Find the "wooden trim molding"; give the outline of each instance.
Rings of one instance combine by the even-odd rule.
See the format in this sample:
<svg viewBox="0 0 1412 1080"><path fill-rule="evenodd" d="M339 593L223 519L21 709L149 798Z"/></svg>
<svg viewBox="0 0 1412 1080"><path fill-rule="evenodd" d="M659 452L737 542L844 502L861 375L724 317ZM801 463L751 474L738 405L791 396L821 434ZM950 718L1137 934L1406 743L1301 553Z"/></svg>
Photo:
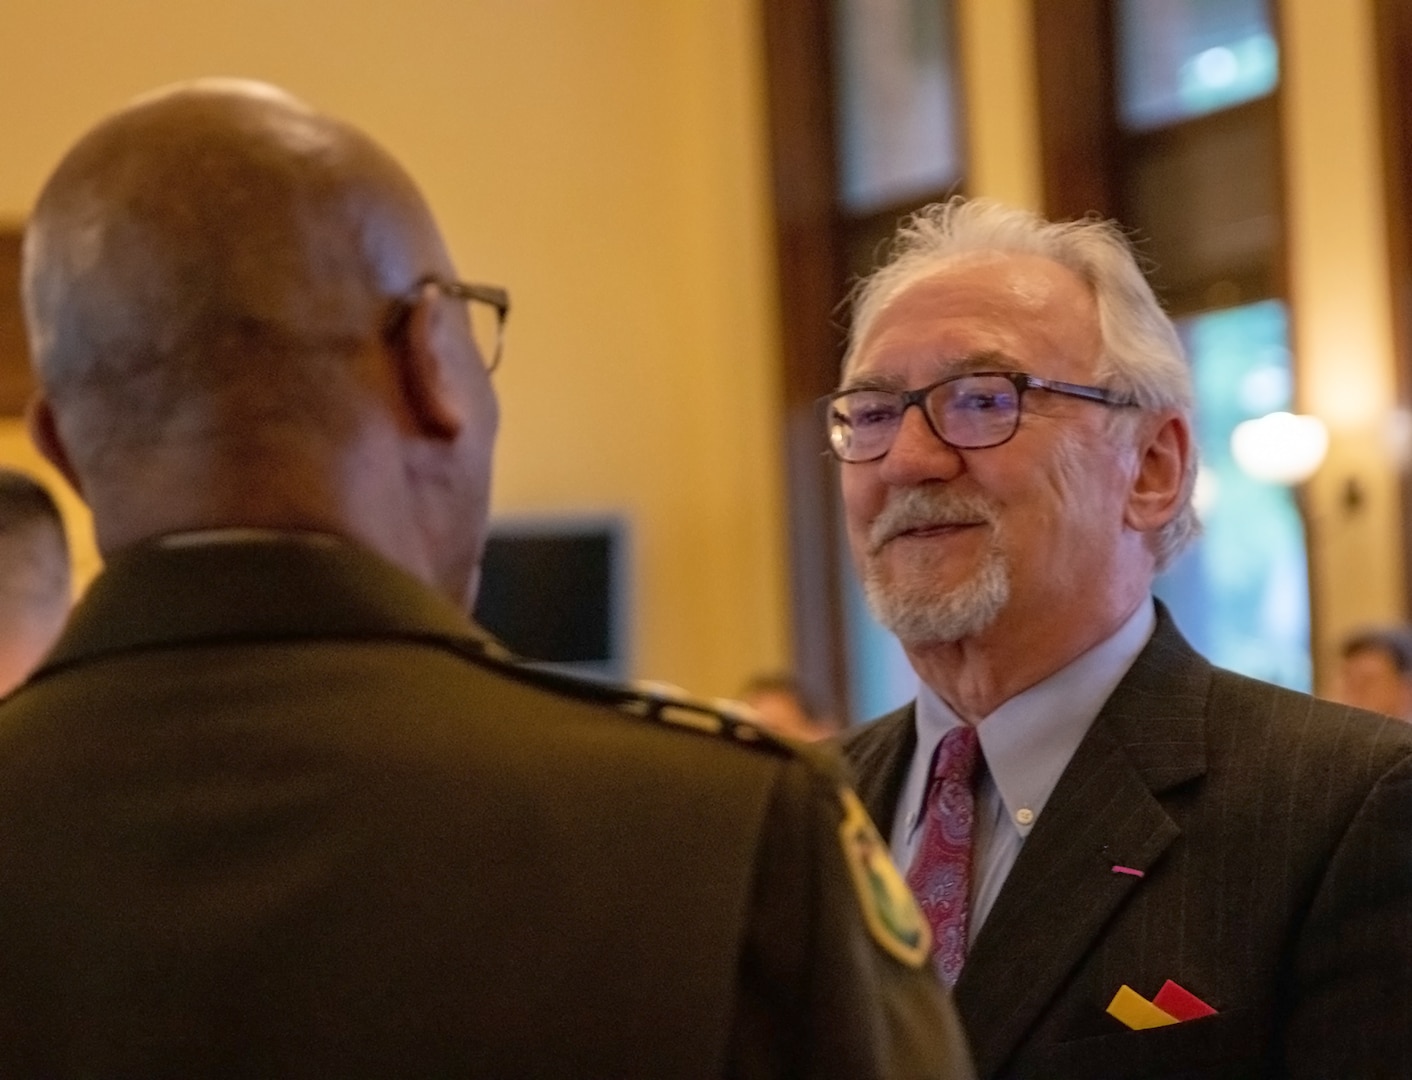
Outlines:
<svg viewBox="0 0 1412 1080"><path fill-rule="evenodd" d="M1119 138L1115 108L1113 38L1109 3L1105 0L1045 0L1033 4L1036 75L1044 214L1053 220L1078 218L1090 213L1112 218L1119 212L1117 147Z"/></svg>
<svg viewBox="0 0 1412 1080"><path fill-rule="evenodd" d="M1374 19L1387 222L1388 262L1397 403L1403 409L1412 408L1412 237L1408 236L1412 221L1412 6L1404 0L1374 0ZM1412 470L1405 467L1400 472L1400 499L1403 507L1412 506ZM1401 548L1403 567L1412 568L1412 530L1403 522ZM1404 573L1404 610L1412 611L1412 573Z"/></svg>
<svg viewBox="0 0 1412 1080"><path fill-rule="evenodd" d="M847 715L847 663L842 604L841 549L837 541L838 499L834 469L823 456L823 440L814 402L834 386L842 349L834 308L846 280L837 218L833 88L831 82L832 5L825 0L759 0L764 32L781 331L785 417L784 446L788 500L793 637L796 673L808 690L836 715Z"/></svg>
<svg viewBox="0 0 1412 1080"><path fill-rule="evenodd" d="M14 225L0 228L0 416L21 416L35 384L30 370L27 339L21 308L20 281L22 228Z"/></svg>

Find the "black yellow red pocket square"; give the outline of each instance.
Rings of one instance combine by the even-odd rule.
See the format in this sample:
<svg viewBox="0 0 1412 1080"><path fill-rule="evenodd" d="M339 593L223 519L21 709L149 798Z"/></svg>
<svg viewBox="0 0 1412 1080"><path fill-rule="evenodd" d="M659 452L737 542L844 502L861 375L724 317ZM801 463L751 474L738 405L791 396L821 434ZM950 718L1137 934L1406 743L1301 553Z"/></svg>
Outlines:
<svg viewBox="0 0 1412 1080"><path fill-rule="evenodd" d="M1132 1030L1140 1030L1179 1023L1215 1014L1216 1010L1172 980L1167 980L1151 1002L1125 984L1121 986L1108 1006L1106 1011Z"/></svg>

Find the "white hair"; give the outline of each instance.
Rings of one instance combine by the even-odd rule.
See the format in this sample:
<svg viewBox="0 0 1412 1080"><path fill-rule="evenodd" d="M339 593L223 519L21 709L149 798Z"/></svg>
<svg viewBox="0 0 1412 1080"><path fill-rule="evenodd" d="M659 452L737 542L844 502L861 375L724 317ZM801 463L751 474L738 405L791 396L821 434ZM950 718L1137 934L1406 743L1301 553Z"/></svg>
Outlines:
<svg viewBox="0 0 1412 1080"><path fill-rule="evenodd" d="M1130 395L1144 411L1175 410L1191 425L1194 402L1191 372L1180 339L1148 283L1125 236L1115 223L1094 218L1065 222L1048 222L1034 213L987 200L958 197L917 210L898 228L886 263L857 284L851 297L852 319L843 367L846 374L878 315L903 292L959 256L970 254L1027 254L1047 258L1076 273L1094 292L1103 347L1095 377L1102 385ZM1166 568L1201 531L1192 502L1197 463L1194 447L1189 457L1178 513L1150 540L1158 571Z"/></svg>

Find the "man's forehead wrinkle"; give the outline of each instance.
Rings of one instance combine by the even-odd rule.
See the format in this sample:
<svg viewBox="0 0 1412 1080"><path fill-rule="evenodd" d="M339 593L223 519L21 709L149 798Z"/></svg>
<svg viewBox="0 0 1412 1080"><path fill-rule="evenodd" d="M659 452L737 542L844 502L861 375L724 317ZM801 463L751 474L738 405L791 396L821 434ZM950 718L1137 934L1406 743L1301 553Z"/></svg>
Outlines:
<svg viewBox="0 0 1412 1080"><path fill-rule="evenodd" d="M1062 293L1076 289L1087 295L1091 295L1091 287L1080 276L1060 262L1036 254L1015 254L998 261L997 271L1002 277L1001 289L1003 295L1025 311L1037 311L1063 299Z"/></svg>
<svg viewBox="0 0 1412 1080"><path fill-rule="evenodd" d="M895 359L920 360L935 364L941 378L942 368L963 366L973 358L1003 352L1011 321L1018 313L1010 296L990 282L976 279L975 272L992 261L954 260L898 292L879 309L853 355L853 371Z"/></svg>
<svg viewBox="0 0 1412 1080"><path fill-rule="evenodd" d="M1067 287L1073 286L1091 296L1091 287L1082 277L1062 263L1048 257L1028 252L976 251L954 256L938 264L931 272L916 279L889 298L883 310L900 300L918 292L928 292L937 303L944 303L949 296L959 291L990 291L993 285L996 303L1012 302L1024 311L1036 311L1055 301Z"/></svg>
<svg viewBox="0 0 1412 1080"><path fill-rule="evenodd" d="M1033 310L1040 309L1051 303L1057 290L1055 280L1052 276L1018 271L1011 275L1007 285L1010 294L1019 306Z"/></svg>
<svg viewBox="0 0 1412 1080"><path fill-rule="evenodd" d="M863 371L845 379L841 389L850 390L877 390L900 391L906 388L906 380L899 374L887 372Z"/></svg>
<svg viewBox="0 0 1412 1080"><path fill-rule="evenodd" d="M937 349L929 361L933 369L931 374L915 386L900 372L883 371L863 369L858 371L845 381L844 389L877 389L898 391L916 388L951 376L983 372L1024 370L1020 362L998 349L986 348L971 350L949 350Z"/></svg>

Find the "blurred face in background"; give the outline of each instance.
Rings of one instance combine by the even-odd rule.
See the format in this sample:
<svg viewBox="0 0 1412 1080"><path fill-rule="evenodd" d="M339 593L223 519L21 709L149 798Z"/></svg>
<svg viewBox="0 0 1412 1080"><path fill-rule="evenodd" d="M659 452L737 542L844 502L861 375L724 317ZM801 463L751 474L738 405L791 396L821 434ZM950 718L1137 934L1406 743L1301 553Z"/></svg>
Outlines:
<svg viewBox="0 0 1412 1080"><path fill-rule="evenodd" d="M1400 671L1393 656L1386 649L1371 646L1355 650L1343 658L1339 676L1336 701L1412 722L1412 675Z"/></svg>
<svg viewBox="0 0 1412 1080"><path fill-rule="evenodd" d="M814 741L826 738L837 733L837 725L828 717L816 716L806 705L797 692L782 686L763 686L745 689L740 699L756 713L755 719L760 726L777 735L801 741Z"/></svg>

